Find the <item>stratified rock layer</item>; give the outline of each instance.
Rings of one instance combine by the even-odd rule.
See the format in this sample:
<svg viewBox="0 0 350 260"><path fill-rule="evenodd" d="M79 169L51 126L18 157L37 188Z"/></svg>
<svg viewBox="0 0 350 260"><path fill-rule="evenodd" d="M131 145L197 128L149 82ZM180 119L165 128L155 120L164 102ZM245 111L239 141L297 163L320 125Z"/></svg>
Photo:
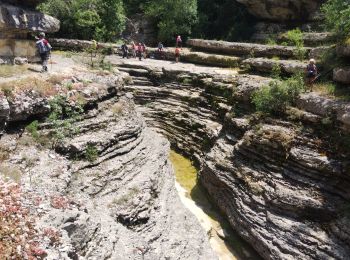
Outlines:
<svg viewBox="0 0 350 260"><path fill-rule="evenodd" d="M1 161L0 175L4 173L2 167L21 169L21 184L26 197L32 199L33 203L27 206L37 217L36 228L47 237L39 242L38 246L46 251L48 259L176 259L217 259L210 247L207 236L197 221L183 206L176 191L173 170L168 158L170 146L168 141L148 128L140 114L136 112L131 95L122 96L121 89L123 83L119 74L101 74L90 72L80 72L62 82L62 89L57 85L60 96L67 97L70 101L66 108L70 105L74 106L77 99L85 105L86 111L80 118L72 122L71 129L76 129L74 135L66 135L52 144L55 150L37 143L41 138L48 137L54 131L61 131L57 123L46 123L41 126L38 139L33 140L29 133L24 133L21 138L16 134L2 137L2 144L10 152L7 159ZM71 84L72 90L65 91L67 82Z"/></svg>
<svg viewBox="0 0 350 260"><path fill-rule="evenodd" d="M140 109L150 125L168 137L170 141L182 151L195 159L201 169L199 179L211 197L226 215L232 226L246 240L266 259L347 259L350 254L350 227L347 223L349 218L346 208L349 203L350 170L349 151L344 144L348 142L346 131L350 130L348 103L329 99L313 93L302 95L297 103L298 109L290 108L288 118L282 119L262 118L251 112L250 98L253 91L268 83L270 79L258 76L222 73L216 68L170 66L166 61L157 66L150 62L146 64L110 59L119 68L133 76L133 82L126 88L133 94L140 105Z"/></svg>

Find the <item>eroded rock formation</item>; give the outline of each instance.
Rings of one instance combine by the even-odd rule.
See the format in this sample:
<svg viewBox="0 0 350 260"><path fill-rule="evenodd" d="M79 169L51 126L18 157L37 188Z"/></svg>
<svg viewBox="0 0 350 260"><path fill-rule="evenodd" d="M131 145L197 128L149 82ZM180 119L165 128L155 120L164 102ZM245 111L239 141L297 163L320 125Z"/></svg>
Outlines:
<svg viewBox="0 0 350 260"><path fill-rule="evenodd" d="M284 1L270 0L236 0L236 1L245 5L250 13L257 17L261 19L266 19L274 21L282 21L309 20L314 18L314 16L323 0L288 0Z"/></svg>
<svg viewBox="0 0 350 260"><path fill-rule="evenodd" d="M85 112L75 119L62 124L52 121L53 115L38 129L39 135L31 135L29 131L19 135L15 133L4 135L1 139L1 151L7 151L6 156L1 158L0 175L15 178L15 168L20 180L25 199L23 199L24 206L35 216L38 235L42 237L36 246L44 250L44 254L50 259L176 259L217 259L210 247L207 236L197 221L182 205L175 189L174 175L168 156L170 146L167 140L148 128L140 114L136 113L131 94L123 94L123 82L128 78L123 78L119 72L115 74L86 71L54 79L56 96L44 95L34 89L25 93L13 92L13 96L23 100L23 96L37 93L29 98L31 106L43 108L38 110L25 109L25 114L20 103L11 102L9 107L3 101L0 112L1 117L7 110L7 120L17 121L31 116L46 115L59 104L55 99L65 100L64 110L73 109L79 104L85 108ZM49 145L51 138L55 138L57 132L61 137ZM20 253L24 252L27 248L17 247ZM65 134L66 130L74 131L73 135ZM60 116L53 120L61 120ZM66 90L69 83L70 90Z"/></svg>
<svg viewBox="0 0 350 260"><path fill-rule="evenodd" d="M117 67L133 76L133 82L126 88L134 95L147 122L158 131L168 137L173 144L196 161L201 169L199 179L210 195L225 214L233 227L246 240L266 259L346 259L350 253L350 227L347 223L349 218L346 208L349 203L349 179L350 167L348 147L343 145L349 137L347 133L350 128L348 103L321 97L313 92L301 96L296 107L288 109L284 118L262 118L252 112L250 102L251 93L256 89L268 83L270 79L259 76L224 73L216 68L190 67L183 68L136 63L110 59Z"/></svg>
<svg viewBox="0 0 350 260"><path fill-rule="evenodd" d="M25 3L21 1L0 1L0 58L8 62L13 62L14 57L25 57L29 60L36 60L36 55L35 40L32 36L29 40L30 33L43 32L55 32L59 30L59 21L54 18L36 11L33 8L42 1L29 1Z"/></svg>

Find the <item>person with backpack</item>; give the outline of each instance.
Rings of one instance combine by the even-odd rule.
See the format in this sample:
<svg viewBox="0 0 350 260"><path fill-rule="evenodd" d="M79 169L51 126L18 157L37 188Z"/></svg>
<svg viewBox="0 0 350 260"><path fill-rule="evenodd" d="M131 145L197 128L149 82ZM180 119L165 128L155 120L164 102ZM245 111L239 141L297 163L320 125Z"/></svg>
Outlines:
<svg viewBox="0 0 350 260"><path fill-rule="evenodd" d="M316 61L314 59L310 59L309 63L306 68L306 83L310 90L311 91L313 91L313 84L316 78L317 78L318 70L316 65Z"/></svg>
<svg viewBox="0 0 350 260"><path fill-rule="evenodd" d="M122 55L123 59L126 58L128 59L129 58L128 55L128 47L126 43L124 43L121 47L122 51Z"/></svg>
<svg viewBox="0 0 350 260"><path fill-rule="evenodd" d="M45 40L45 33L41 32L38 38L35 39L37 39L36 46L40 55L41 59L42 68L41 72L48 72L48 66L47 68L48 60L49 60L52 48L50 44L46 38Z"/></svg>
<svg viewBox="0 0 350 260"><path fill-rule="evenodd" d="M176 47L178 47L182 48L182 39L180 35L178 35L176 39Z"/></svg>

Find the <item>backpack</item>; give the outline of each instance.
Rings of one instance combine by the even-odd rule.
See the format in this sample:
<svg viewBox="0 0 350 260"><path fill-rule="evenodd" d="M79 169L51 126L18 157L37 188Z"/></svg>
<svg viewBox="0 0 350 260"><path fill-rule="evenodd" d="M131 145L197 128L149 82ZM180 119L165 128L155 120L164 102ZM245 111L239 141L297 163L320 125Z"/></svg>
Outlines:
<svg viewBox="0 0 350 260"><path fill-rule="evenodd" d="M38 41L37 40L36 45L38 49L40 54L46 53L51 51L52 48L48 41L46 39L42 39Z"/></svg>

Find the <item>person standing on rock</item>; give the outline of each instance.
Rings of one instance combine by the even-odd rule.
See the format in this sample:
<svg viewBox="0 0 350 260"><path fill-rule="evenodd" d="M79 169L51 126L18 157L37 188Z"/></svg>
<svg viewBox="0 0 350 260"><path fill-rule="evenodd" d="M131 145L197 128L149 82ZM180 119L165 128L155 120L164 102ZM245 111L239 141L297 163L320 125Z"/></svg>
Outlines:
<svg viewBox="0 0 350 260"><path fill-rule="evenodd" d="M142 59L143 47L141 43L139 43L137 47L137 57L138 55L140 62Z"/></svg>
<svg viewBox="0 0 350 260"><path fill-rule="evenodd" d="M45 33L42 32L38 35L40 36L35 38L37 39L36 46L37 48L41 58L42 69L41 72L48 72L48 68L47 66L50 55L52 48L49 42L45 38Z"/></svg>
<svg viewBox="0 0 350 260"><path fill-rule="evenodd" d="M180 35L178 35L176 39L176 47L178 47L182 48L182 39Z"/></svg>
<svg viewBox="0 0 350 260"><path fill-rule="evenodd" d="M124 43L121 47L122 51L122 55L123 59L126 58L128 59L129 58L128 55L128 47L126 43Z"/></svg>
<svg viewBox="0 0 350 260"><path fill-rule="evenodd" d="M180 58L180 48L178 47L176 47L175 52L175 59L176 63L178 63Z"/></svg>
<svg viewBox="0 0 350 260"><path fill-rule="evenodd" d="M132 54L133 58L137 58L137 53L136 55L137 51L137 47L134 41L131 42Z"/></svg>
<svg viewBox="0 0 350 260"><path fill-rule="evenodd" d="M318 71L316 64L316 61L314 59L310 59L309 63L306 68L306 83L310 91L313 91L313 84L315 81L317 77Z"/></svg>

